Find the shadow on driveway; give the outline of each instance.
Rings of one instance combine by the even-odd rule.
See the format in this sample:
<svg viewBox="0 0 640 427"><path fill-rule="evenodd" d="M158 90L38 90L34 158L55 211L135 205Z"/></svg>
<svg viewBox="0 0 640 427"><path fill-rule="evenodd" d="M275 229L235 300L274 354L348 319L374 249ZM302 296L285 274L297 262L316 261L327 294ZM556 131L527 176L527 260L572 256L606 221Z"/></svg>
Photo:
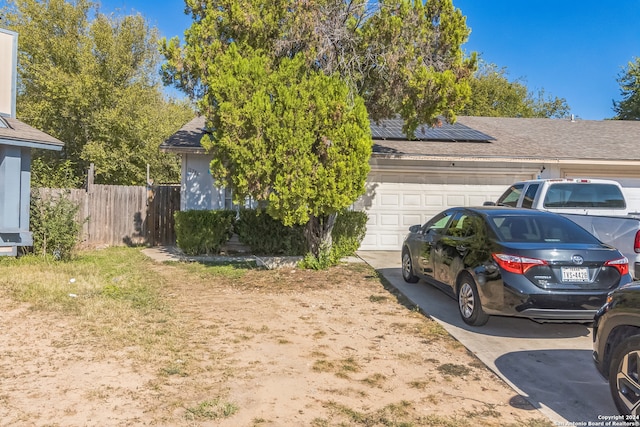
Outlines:
<svg viewBox="0 0 640 427"><path fill-rule="evenodd" d="M456 301L447 294L422 280L415 284L407 283L402 279L400 265L400 251L359 255L381 275L388 284L406 299L405 304L413 308L417 307L428 316L441 324L445 329L530 403L558 425L576 425L580 423L598 422L603 420L599 416L617 415L607 384L597 371L592 361L592 329L584 324L566 323L537 323L527 319L496 316L492 316L487 324L481 327L472 327L465 324L460 317Z"/></svg>

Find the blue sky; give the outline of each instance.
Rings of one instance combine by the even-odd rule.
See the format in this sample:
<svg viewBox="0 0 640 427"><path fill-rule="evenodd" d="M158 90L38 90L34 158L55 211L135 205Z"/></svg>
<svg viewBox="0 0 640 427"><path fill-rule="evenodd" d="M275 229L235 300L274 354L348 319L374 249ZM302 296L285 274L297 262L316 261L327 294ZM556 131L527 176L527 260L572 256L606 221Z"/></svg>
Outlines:
<svg viewBox="0 0 640 427"><path fill-rule="evenodd" d="M468 42L462 47L468 52L477 51L483 60L506 68L510 79L521 79L531 91L542 89L549 95L565 98L576 116L590 121L613 117L612 100L620 100L619 84L615 80L629 61L640 55L640 0L617 0L609 2L590 0L453 0L455 6L462 10L472 31ZM184 12L184 0L103 0L101 12L110 12L119 7L128 13L134 10L142 14L167 37L181 36L191 22Z"/></svg>

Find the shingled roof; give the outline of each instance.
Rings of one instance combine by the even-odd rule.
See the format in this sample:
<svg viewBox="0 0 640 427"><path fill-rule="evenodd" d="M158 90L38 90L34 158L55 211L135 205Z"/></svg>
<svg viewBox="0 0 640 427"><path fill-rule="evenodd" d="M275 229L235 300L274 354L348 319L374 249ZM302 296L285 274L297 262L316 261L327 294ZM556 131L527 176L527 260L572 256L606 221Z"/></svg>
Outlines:
<svg viewBox="0 0 640 427"><path fill-rule="evenodd" d="M4 117L0 117L0 144L42 149L56 150L57 151L61 150L64 144L63 142L14 118Z"/></svg>
<svg viewBox="0 0 640 427"><path fill-rule="evenodd" d="M386 120L371 124L374 144L373 155L384 157L443 157L549 159L640 160L640 121L622 121L610 120L602 121L532 118L502 118L459 116L455 125L444 124L443 128L418 127L415 140L408 140L401 132L401 120ZM163 143L160 147L163 151L178 153L182 152L205 153L200 144L205 122L203 117L196 117Z"/></svg>

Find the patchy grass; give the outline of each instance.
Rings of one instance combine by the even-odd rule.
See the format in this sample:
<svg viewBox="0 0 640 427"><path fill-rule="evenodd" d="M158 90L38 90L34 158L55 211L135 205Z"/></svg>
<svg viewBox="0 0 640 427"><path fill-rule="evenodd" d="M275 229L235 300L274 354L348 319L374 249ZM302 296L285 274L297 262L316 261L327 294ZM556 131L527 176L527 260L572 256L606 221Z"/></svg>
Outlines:
<svg viewBox="0 0 640 427"><path fill-rule="evenodd" d="M504 386L438 324L424 316L366 264L344 264L325 271L308 271L291 268L267 271L251 262L183 263L155 264L135 248L111 248L81 253L71 262L58 262L27 256L16 259L0 257L0 296L5 302L5 312L13 306L27 311L27 319L42 318L43 329L31 336L24 348L6 348L1 355L14 364L20 354L26 364L0 377L3 384L18 380L21 387L5 388L0 396L0 418L7 418L6 407L18 414L6 424L23 424L27 420L38 425L74 424L64 416L79 418L100 412L107 403L120 412L131 410L130 419L111 422L120 425L226 425L397 426L502 426L510 423L532 427L551 426L545 419L511 415L520 408L498 406L479 398L480 381L496 381L491 391L508 395L513 391ZM31 395L15 396L20 390L38 390L40 399L56 399L62 390L66 406L49 416L29 412ZM64 368L81 364L82 379L94 370L106 373L80 392L78 402L68 401L74 394ZM49 382L60 372L61 382L48 391L41 374L46 369ZM47 321L63 326L61 335L52 337ZM127 379L133 383L102 384L103 377L112 381ZM56 357L37 358L46 349ZM262 388L279 384L276 392ZM276 420L270 418L273 410L278 411ZM470 373L477 381L467 380Z"/></svg>
<svg viewBox="0 0 640 427"><path fill-rule="evenodd" d="M221 401L220 399L214 399L201 402L193 407L186 408L185 419L194 421L211 420L216 420L222 418L228 418L237 412L238 408L235 404Z"/></svg>
<svg viewBox="0 0 640 427"><path fill-rule="evenodd" d="M438 371L447 376L464 377L471 373L471 369L468 367L463 365L451 363L446 363L437 367Z"/></svg>

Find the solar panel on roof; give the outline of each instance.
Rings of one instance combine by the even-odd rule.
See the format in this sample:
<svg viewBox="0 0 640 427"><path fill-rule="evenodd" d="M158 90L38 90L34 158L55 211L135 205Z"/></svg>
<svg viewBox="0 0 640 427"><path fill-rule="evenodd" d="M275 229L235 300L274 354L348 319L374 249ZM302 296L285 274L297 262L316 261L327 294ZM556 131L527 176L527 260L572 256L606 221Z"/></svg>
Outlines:
<svg viewBox="0 0 640 427"><path fill-rule="evenodd" d="M450 124L443 121L441 127L430 127L426 125L419 126L415 132L415 140L430 141L458 141L481 142L487 142L496 139L488 135L459 123ZM373 139L396 140L406 140L408 139L402 130L403 123L403 119L385 119L379 123L371 122L371 128Z"/></svg>

